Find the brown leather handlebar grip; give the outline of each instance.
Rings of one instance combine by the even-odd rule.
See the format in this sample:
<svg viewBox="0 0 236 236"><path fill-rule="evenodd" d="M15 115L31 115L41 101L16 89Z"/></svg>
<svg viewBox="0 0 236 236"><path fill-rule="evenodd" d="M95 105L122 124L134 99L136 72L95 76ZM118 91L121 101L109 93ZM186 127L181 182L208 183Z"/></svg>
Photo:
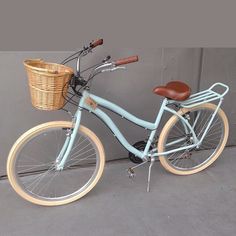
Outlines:
<svg viewBox="0 0 236 236"><path fill-rule="evenodd" d="M131 57L120 59L115 61L114 65L115 63L115 67L116 66L122 65L130 63L137 62L138 60L138 56L131 56Z"/></svg>
<svg viewBox="0 0 236 236"><path fill-rule="evenodd" d="M103 44L103 39L99 39L95 41L91 43L90 42L90 47L93 48L94 48L98 46Z"/></svg>

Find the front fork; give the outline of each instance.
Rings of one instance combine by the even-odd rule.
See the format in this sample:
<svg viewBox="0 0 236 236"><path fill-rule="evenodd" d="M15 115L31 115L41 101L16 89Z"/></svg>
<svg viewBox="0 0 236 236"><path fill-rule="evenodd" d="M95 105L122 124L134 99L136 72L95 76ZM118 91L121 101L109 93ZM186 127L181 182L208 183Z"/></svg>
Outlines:
<svg viewBox="0 0 236 236"><path fill-rule="evenodd" d="M72 128L68 130L67 136L63 146L57 158L56 159L56 170L63 170L63 169L72 149L80 124L81 118L81 112L82 114L81 108L79 108L72 120Z"/></svg>

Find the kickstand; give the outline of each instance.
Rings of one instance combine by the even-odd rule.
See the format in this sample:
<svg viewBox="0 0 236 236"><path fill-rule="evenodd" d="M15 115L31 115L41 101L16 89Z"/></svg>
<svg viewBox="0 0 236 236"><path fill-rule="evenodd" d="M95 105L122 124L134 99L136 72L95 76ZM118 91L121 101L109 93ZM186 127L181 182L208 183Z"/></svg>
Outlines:
<svg viewBox="0 0 236 236"><path fill-rule="evenodd" d="M155 161L155 158L153 157L151 157L151 162L149 166L148 179L147 188L147 192L150 192L150 185L151 173L151 169Z"/></svg>

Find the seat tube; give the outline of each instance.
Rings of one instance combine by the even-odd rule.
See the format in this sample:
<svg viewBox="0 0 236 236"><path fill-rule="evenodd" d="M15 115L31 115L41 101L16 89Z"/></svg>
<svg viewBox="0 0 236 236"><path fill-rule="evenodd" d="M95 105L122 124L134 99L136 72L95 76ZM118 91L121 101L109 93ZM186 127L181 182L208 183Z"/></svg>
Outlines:
<svg viewBox="0 0 236 236"><path fill-rule="evenodd" d="M157 129L159 125L163 114L165 109L165 107L167 103L167 99L164 99L161 106L156 118L155 125L155 129L151 131L150 135L147 142L145 149L143 153L143 159L146 155L147 156L149 149L154 139L156 133L156 129Z"/></svg>

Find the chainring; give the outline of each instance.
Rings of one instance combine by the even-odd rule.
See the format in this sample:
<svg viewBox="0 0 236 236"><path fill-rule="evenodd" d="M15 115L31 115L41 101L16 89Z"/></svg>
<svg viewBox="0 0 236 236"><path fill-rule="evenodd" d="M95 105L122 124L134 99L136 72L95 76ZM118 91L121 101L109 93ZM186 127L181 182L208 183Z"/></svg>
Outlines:
<svg viewBox="0 0 236 236"><path fill-rule="evenodd" d="M139 141L134 144L132 146L140 151L144 151L145 148L147 143L146 141ZM143 162L144 161L140 158L134 155L133 153L129 152L129 156L128 156L130 160L134 163L139 164ZM152 150L154 148L152 144L151 145L149 149L150 150Z"/></svg>

